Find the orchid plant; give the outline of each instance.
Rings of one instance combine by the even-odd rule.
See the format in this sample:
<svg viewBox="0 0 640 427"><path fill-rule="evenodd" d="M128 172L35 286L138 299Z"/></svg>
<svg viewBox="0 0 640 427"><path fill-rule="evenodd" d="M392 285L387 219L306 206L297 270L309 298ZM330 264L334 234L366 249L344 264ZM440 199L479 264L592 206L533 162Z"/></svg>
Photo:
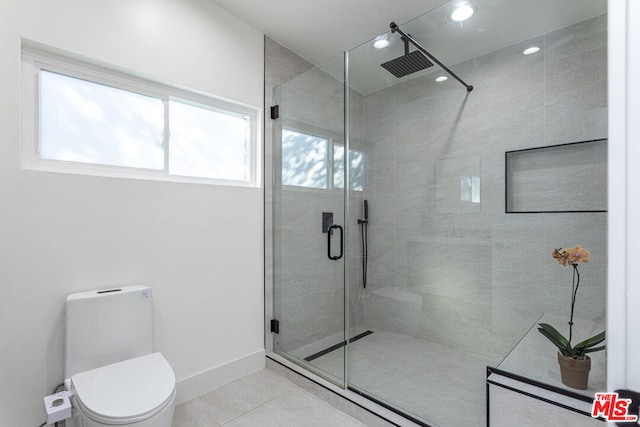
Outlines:
<svg viewBox="0 0 640 427"><path fill-rule="evenodd" d="M589 250L588 250L577 245L572 248L563 250L563 248L553 249L552 256L562 267L571 266L573 270L571 309L569 324L569 339L565 338L562 334L549 324L540 322L538 331L554 344L562 355L576 359L585 359L587 353L600 351L605 349L605 345L595 347L605 340L605 331L602 332L579 343L574 346L571 345L572 337L574 312L576 297L580 282L580 275L578 269L579 263L588 263L591 255Z"/></svg>

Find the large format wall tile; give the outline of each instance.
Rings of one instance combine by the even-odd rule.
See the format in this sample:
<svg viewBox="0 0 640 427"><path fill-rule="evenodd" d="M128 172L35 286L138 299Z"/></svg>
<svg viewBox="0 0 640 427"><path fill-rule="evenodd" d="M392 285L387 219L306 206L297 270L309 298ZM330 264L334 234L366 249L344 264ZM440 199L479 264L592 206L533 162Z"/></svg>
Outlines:
<svg viewBox="0 0 640 427"><path fill-rule="evenodd" d="M601 47L570 56L547 62L545 85L545 118L546 122L545 135L545 142L549 145L602 138L607 136L607 52L605 47Z"/></svg>
<svg viewBox="0 0 640 427"><path fill-rule="evenodd" d="M602 16L528 40L451 67L475 88L468 94L455 82L435 83L429 74L363 97L365 150L369 159L366 198L371 201L371 217L379 220L371 225L369 275L372 286L363 311L365 324L418 336L437 343L481 352L497 362L509 351L544 312L567 315L571 281L570 271L558 266L549 254L552 248L580 244L592 250L592 262L581 268L582 280L576 308L582 318L597 321L603 319L606 277L606 213L556 214L505 214L505 152L528 148L606 137L607 128L606 81L606 16ZM402 325L400 301L381 297L373 293L392 287L421 295L423 302L418 331L410 325ZM524 56L521 51L534 44L543 48L537 55ZM559 183L556 195L569 190Z"/></svg>
<svg viewBox="0 0 640 427"><path fill-rule="evenodd" d="M545 54L549 60L553 60L574 55L598 48L602 48L607 46L607 15L602 15L574 25L553 31L545 35Z"/></svg>
<svg viewBox="0 0 640 427"><path fill-rule="evenodd" d="M366 152L366 184L364 193L352 193L349 241L349 314L351 321L424 338L440 344L474 349L498 361L544 312L567 314L569 271L556 265L549 255L552 247L580 244L592 250L592 262L581 269L583 280L576 308L584 319L603 319L606 276L606 214L559 214L519 215L505 214L504 153L508 151L606 137L606 15L531 39L451 67L476 88L469 94L453 80L438 85L431 74L364 96L351 91L351 147ZM341 330L336 318L342 319L341 272L320 255L326 248L325 236L318 233L318 216L324 211L341 212L342 192L284 191L273 197L277 212L274 234L287 245L274 247L274 262L282 277L280 292L288 295L282 307L293 327L288 346L301 346ZM290 73L303 74L286 89L290 98L289 119L309 129L325 128L338 137L342 131L342 86L338 80L318 69L308 70L299 62ZM354 221L361 216L362 198L370 201L368 289L361 289L359 229ZM423 301L417 317L402 299L402 292L414 293ZM465 201L465 177L469 177L473 197L474 176L479 186L479 203ZM533 43L544 48L537 55L523 56L521 51ZM297 63L276 45L270 47L278 55ZM284 77L286 69L271 74L273 82ZM307 311L293 307L307 304Z"/></svg>

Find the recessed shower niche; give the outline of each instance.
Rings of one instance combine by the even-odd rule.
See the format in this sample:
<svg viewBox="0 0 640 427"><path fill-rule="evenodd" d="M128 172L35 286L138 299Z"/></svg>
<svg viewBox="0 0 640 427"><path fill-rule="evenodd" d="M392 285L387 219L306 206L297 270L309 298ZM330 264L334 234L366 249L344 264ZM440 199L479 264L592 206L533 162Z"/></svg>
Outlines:
<svg viewBox="0 0 640 427"><path fill-rule="evenodd" d="M532 148L505 153L506 213L593 212L605 212L607 205L606 183L607 179L607 139L576 142L552 146Z"/></svg>

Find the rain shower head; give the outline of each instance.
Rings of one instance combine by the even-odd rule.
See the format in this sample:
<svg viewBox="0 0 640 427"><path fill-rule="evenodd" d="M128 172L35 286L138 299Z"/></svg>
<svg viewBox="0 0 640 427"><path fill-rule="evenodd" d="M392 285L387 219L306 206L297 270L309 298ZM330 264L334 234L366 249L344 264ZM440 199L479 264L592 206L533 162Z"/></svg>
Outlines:
<svg viewBox="0 0 640 427"><path fill-rule="evenodd" d="M405 46L405 55L380 65L397 77L403 77L431 66L435 63L461 83L469 93L473 90L473 86L467 84L463 80L425 49L409 35L405 33L393 22L390 23L391 32L400 34ZM409 43L412 44L419 50L409 54Z"/></svg>
<svg viewBox="0 0 640 427"><path fill-rule="evenodd" d="M405 45L405 54L402 56L381 64L381 66L398 78L403 77L416 72L433 66L433 63L423 54L419 51L409 52L409 40L404 36L401 38Z"/></svg>

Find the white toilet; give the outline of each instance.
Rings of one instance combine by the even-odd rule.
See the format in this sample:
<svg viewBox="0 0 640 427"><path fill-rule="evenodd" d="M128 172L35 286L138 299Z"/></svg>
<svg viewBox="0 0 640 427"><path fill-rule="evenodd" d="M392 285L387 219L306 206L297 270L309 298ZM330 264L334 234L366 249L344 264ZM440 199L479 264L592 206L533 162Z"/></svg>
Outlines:
<svg viewBox="0 0 640 427"><path fill-rule="evenodd" d="M144 286L130 286L121 288L72 294L67 297L66 306L65 381L66 389L72 391L73 421L76 427L128 426L143 427L171 427L175 403L175 374L165 358L159 353L152 353L152 329L151 288Z"/></svg>

